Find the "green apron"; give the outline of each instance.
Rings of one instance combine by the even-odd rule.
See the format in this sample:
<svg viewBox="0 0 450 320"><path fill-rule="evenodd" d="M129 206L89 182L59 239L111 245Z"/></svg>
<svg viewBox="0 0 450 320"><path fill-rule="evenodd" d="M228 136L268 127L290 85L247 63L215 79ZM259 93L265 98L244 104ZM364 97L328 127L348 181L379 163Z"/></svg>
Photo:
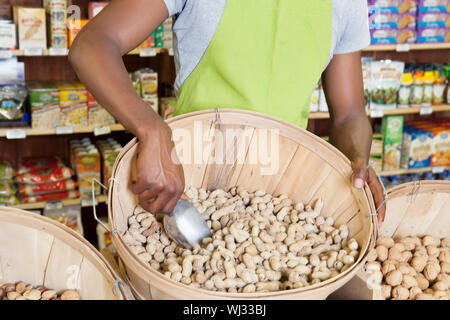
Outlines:
<svg viewBox="0 0 450 320"><path fill-rule="evenodd" d="M329 58L330 53L332 26L332 0L227 0L223 15L211 42L199 64L182 85L179 92L177 104L174 115L207 109L224 108L245 109L268 114L306 128L312 91L318 81Z"/></svg>

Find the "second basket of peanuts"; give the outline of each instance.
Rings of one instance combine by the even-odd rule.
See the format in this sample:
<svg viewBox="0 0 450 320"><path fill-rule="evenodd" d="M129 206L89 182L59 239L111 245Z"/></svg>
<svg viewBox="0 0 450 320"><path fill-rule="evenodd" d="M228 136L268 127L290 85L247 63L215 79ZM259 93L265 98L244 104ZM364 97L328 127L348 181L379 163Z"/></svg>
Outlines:
<svg viewBox="0 0 450 320"><path fill-rule="evenodd" d="M114 244L125 269L129 284L138 299L228 299L250 298L263 299L323 299L350 280L366 261L368 252L374 245L376 234L374 205L368 187L359 190L352 187L350 178L352 173L349 161L336 149L312 134L279 120L252 112L220 109L220 114L214 111L204 111L175 118L168 122L173 132L176 149L185 172L186 195L207 221L213 235L189 250L179 246L166 235L162 222L162 215L155 215L144 210L129 187L132 182L130 172L135 165L138 142L134 140L127 145L119 155L113 170L113 181L109 194L108 209ZM261 146L271 151L261 159ZM203 156L200 160L195 158L200 152Z"/></svg>

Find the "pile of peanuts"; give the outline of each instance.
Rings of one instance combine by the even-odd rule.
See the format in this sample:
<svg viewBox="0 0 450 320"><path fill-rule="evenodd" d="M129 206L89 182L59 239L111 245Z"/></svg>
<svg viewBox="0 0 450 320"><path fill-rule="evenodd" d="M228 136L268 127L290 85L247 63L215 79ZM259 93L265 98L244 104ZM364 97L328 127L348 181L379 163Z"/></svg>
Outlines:
<svg viewBox="0 0 450 320"><path fill-rule="evenodd" d="M80 294L75 290L66 290L58 295L57 291L49 289L43 286L32 287L32 285L28 285L24 282L10 283L4 283L0 280L0 300L80 300Z"/></svg>
<svg viewBox="0 0 450 320"><path fill-rule="evenodd" d="M229 192L219 189L212 192L191 187L185 192L194 206L201 212L212 232L212 237L203 239L201 245L195 245L192 250L185 249L169 239L164 231L160 216L156 217L138 206L129 220L129 229L124 235L124 240L138 257L169 278L192 287L222 292L239 293L270 292L304 287L322 282L338 275L353 265L359 256L359 245L355 239L349 239L349 228L345 225L335 228L333 218L320 216L324 201L317 200L313 208L300 202L296 203L284 195L274 197L263 191L249 192L240 187L233 187Z"/></svg>
<svg viewBox="0 0 450 320"><path fill-rule="evenodd" d="M384 299L407 300L430 300L439 299L446 300L450 299L450 238L446 238L441 240L431 236L417 237L408 237L396 240L386 236L378 239L376 248L369 253L369 261L366 265L366 270L375 284L381 284L381 293Z"/></svg>

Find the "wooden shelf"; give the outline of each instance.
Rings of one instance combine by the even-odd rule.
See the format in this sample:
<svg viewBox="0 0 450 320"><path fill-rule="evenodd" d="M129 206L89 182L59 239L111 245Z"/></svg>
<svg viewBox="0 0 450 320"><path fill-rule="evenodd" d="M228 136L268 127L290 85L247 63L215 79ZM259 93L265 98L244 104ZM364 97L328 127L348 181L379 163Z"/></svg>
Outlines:
<svg viewBox="0 0 450 320"><path fill-rule="evenodd" d="M21 204L13 206L12 207L24 210L35 210L44 209L46 206L47 202L37 202L35 203L31 203ZM61 200L63 206L66 207L66 206L81 205L85 207L91 206L91 202L89 198L85 201L88 203L83 203L80 197L76 199L67 199ZM107 195L100 195L98 196L97 197L97 202L100 203L105 203L107 199Z"/></svg>
<svg viewBox="0 0 450 320"><path fill-rule="evenodd" d="M395 175L412 174L418 173L433 172L437 172L437 171L441 172L445 171L450 170L450 167L426 167L428 168L412 169L401 169L397 170L380 172L379 175L382 176L391 176Z"/></svg>
<svg viewBox="0 0 450 320"><path fill-rule="evenodd" d="M415 114L420 114L421 108L422 107L410 107L408 108L399 108L391 110L385 110L383 111L384 115L394 115ZM310 119L327 119L330 117L328 112L315 112L314 113L310 113L309 118ZM450 111L450 105L442 105L438 106L434 106L432 107L433 113L437 112L441 112ZM370 116L370 112L368 111L367 113L369 117Z"/></svg>
<svg viewBox="0 0 450 320"><path fill-rule="evenodd" d="M12 55L15 56L19 57L28 56L40 57L45 56L67 56L67 54L57 54L59 53L52 54L49 49L44 49L41 55L26 54L24 50L12 50ZM152 49L145 51L143 51L142 56L151 56L166 52L170 53L172 52L170 49L166 48L150 48ZM141 55L141 51L139 49L135 49L131 51L126 55Z"/></svg>
<svg viewBox="0 0 450 320"><path fill-rule="evenodd" d="M23 128L2 128L0 131L0 137L7 137L7 130L15 130L17 129L25 131L26 136L34 136L53 135L57 135L56 128L43 129ZM95 130L99 128L104 128L108 126L101 127L91 126L78 126L73 128L73 134L86 133L91 133L95 132ZM126 129L120 124L113 124L109 126L111 131L123 131Z"/></svg>
<svg viewBox="0 0 450 320"><path fill-rule="evenodd" d="M450 49L450 43L430 43L426 44L418 44L402 45L372 45L362 50L367 52L376 51L394 51L403 52L421 50L443 50Z"/></svg>

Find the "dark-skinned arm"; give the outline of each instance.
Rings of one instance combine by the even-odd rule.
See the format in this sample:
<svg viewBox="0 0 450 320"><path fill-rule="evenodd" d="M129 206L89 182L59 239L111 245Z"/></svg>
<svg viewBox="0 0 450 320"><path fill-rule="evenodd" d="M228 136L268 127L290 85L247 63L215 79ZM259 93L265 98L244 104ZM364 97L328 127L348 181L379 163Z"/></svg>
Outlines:
<svg viewBox="0 0 450 320"><path fill-rule="evenodd" d="M373 131L365 110L364 94L360 52L354 52L345 54L335 55L322 75L322 81L330 112L331 122L330 142L347 156L351 160L353 172L353 183L356 188L363 188L365 182L367 182L372 192L377 208L381 206L378 215L378 221L380 225L384 221L385 211L385 206L382 206L384 197L383 189L379 181L373 168L368 168Z"/></svg>
<svg viewBox="0 0 450 320"><path fill-rule="evenodd" d="M69 59L79 78L102 106L106 109L140 140L137 161L137 176L132 188L139 198L140 203L144 209L154 213L172 211L184 189L184 175L182 167L172 161L171 153L174 146L171 140L171 131L167 124L139 97L132 84L122 59L122 56L136 47L146 39L168 16L167 8L163 0L114 0L81 30L70 50Z"/></svg>

